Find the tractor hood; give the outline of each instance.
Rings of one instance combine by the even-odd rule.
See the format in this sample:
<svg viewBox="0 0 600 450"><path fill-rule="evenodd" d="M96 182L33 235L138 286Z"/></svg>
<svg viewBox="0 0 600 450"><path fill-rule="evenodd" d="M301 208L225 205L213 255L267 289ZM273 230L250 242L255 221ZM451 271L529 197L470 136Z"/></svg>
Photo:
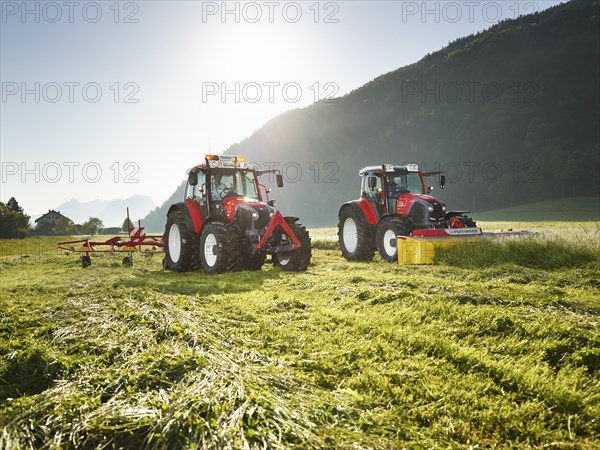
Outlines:
<svg viewBox="0 0 600 450"><path fill-rule="evenodd" d="M438 203L442 203L441 201L436 198L429 195L421 194L401 194L398 198L407 197L413 199L417 199L431 204Z"/></svg>
<svg viewBox="0 0 600 450"><path fill-rule="evenodd" d="M404 215L408 215L412 208L422 205L421 208L425 209L429 212L428 214L437 219L442 219L446 211L446 207L445 203L438 199L429 195L423 194L406 193L398 196L395 212Z"/></svg>
<svg viewBox="0 0 600 450"><path fill-rule="evenodd" d="M259 227L268 222L274 213L274 209L266 204L255 199L239 196L233 196L223 199L223 207L229 221L233 221L236 214L239 212L241 216L249 216L246 218L255 221L259 220Z"/></svg>

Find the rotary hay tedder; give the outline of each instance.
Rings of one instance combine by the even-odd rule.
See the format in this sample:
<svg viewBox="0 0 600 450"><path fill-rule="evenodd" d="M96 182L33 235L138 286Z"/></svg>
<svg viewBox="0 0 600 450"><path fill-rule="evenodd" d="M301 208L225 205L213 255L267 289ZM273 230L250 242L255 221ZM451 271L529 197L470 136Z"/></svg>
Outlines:
<svg viewBox="0 0 600 450"><path fill-rule="evenodd" d="M104 241L95 241L90 238L58 243L58 248L74 253L79 253L82 267L85 268L91 266L91 261L90 254L99 253L106 253L113 254L124 253L127 255L123 258L122 262L125 267L131 267L133 264L133 253L138 252L146 256L152 256L156 253L163 253L163 246L162 235L154 235L146 234L142 226L140 221L138 221L138 227L128 227L128 236L116 236ZM129 219L129 209L127 209L127 219L129 224L133 223Z"/></svg>

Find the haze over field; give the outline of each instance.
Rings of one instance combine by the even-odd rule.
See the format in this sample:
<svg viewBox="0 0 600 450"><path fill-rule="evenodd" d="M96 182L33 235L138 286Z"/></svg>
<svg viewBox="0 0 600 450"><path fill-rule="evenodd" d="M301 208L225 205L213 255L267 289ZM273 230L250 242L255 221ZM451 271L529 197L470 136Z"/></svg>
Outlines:
<svg viewBox="0 0 600 450"><path fill-rule="evenodd" d="M499 3L456 3L458 10L439 2L423 8L419 2L344 2L300 3L299 19L291 2L280 3L271 15L267 5L259 2L260 20L246 4L232 3L233 13L227 13L218 2L157 2L101 3L99 12L93 5L66 6L61 3L31 3L26 12L22 2L3 2L0 32L0 76L4 93L0 107L0 142L2 165L2 202L14 195L29 214L42 213L73 198L83 202L147 195L160 205L184 179L186 169L196 163L208 152L221 152L253 133L271 119L291 109L308 106L317 100L346 94L378 76L414 62L458 38L485 29L497 22L553 6L560 2ZM296 158L293 147L283 161ZM295 87L299 87L302 95L296 100ZM255 102L257 86L262 96ZM322 149L322 143L310 147ZM347 136L349 144L356 140Z"/></svg>

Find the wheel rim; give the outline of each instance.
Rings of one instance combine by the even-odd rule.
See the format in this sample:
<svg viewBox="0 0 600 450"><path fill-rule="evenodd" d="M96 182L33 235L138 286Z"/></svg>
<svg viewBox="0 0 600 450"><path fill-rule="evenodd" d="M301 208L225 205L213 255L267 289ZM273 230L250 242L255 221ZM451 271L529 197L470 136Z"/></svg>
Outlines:
<svg viewBox="0 0 600 450"><path fill-rule="evenodd" d="M287 265L290 262L291 258L291 252L287 251L286 252L278 253L277 256L279 264L283 266Z"/></svg>
<svg viewBox="0 0 600 450"><path fill-rule="evenodd" d="M355 221L351 218L347 218L344 223L343 228L343 238L345 247L347 251L351 253L355 251L358 245L358 236L357 227Z"/></svg>
<svg viewBox="0 0 600 450"><path fill-rule="evenodd" d="M174 224L170 227L168 240L169 250L169 255L171 259L174 263L178 262L181 255L181 236L179 228L177 224Z"/></svg>
<svg viewBox="0 0 600 450"><path fill-rule="evenodd" d="M207 235L205 240L204 247L204 257L206 262L208 266L212 267L216 264L217 260L217 254L215 250L217 246L217 240L215 235L211 233Z"/></svg>
<svg viewBox="0 0 600 450"><path fill-rule="evenodd" d="M396 246L392 246L392 241L396 240L397 238L396 233L392 230L388 230L384 233L383 240L383 247L386 254L390 256L394 256L395 255L397 250Z"/></svg>
<svg viewBox="0 0 600 450"><path fill-rule="evenodd" d="M284 251L282 252L276 253L275 256L279 265L283 266L287 265L290 261L292 255L292 251ZM290 245L291 241L290 240L286 234L282 234L280 241L281 246L282 245Z"/></svg>

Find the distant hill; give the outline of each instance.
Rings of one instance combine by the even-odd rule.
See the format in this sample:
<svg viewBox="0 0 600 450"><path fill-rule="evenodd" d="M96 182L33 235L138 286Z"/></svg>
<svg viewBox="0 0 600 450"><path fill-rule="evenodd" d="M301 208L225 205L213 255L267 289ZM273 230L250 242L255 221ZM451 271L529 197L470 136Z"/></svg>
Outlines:
<svg viewBox="0 0 600 450"><path fill-rule="evenodd" d="M148 232L159 233L164 232L167 214L169 208L173 203L177 203L183 200L185 191L186 181L183 181L173 194L160 206L151 211L147 216L142 219L142 226L144 226Z"/></svg>
<svg viewBox="0 0 600 450"><path fill-rule="evenodd" d="M446 189L433 191L453 209L490 210L549 199L599 195L600 150L599 139L599 38L600 0L575 0L534 14L503 22L485 31L459 39L416 63L381 76L332 103L320 102L306 108L293 110L272 119L247 139L230 147L226 153L243 155L257 163L277 162L288 180L285 189L274 191L284 213L300 216L303 223L313 226L330 226L336 224L338 205L359 195L359 168L370 164L413 162L424 164L427 169L445 168L449 177Z"/></svg>
<svg viewBox="0 0 600 450"><path fill-rule="evenodd" d="M129 207L131 220L136 220L143 217L156 207L154 201L149 197L141 195L136 195L129 198L105 201L98 200L87 202L80 202L76 199L72 199L67 202L60 205L54 209L78 224L83 223L91 217L97 217L101 219L106 227L121 226L126 216L126 208Z"/></svg>

